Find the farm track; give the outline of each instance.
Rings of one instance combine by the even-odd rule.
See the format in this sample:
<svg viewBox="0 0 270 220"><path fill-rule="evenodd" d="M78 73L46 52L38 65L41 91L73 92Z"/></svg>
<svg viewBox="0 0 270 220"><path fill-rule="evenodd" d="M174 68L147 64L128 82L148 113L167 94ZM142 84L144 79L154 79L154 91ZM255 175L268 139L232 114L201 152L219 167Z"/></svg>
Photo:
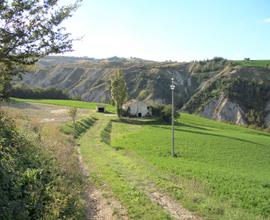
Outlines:
<svg viewBox="0 0 270 220"><path fill-rule="evenodd" d="M168 195L164 193L158 188L153 179L145 172L146 166L138 160L129 155L125 155L117 151L107 144L101 141L101 133L108 123L110 119L106 118L100 118L91 129L82 137L81 143L82 156L84 165L90 174L91 179L91 171L96 175L100 175L96 162L101 159L99 158L102 154L102 165L109 167L111 171L117 173L116 178L120 178L122 181L126 182L140 192L149 199L149 202L155 204L168 214L171 218L181 220L194 220L201 219L184 208L177 202ZM126 219L128 210L123 212L123 207L116 202L109 202L111 208L118 214L118 218ZM107 218L101 217L105 215L103 214L92 216L95 219L113 219L115 218L113 211L107 211ZM92 154L96 155L90 159L86 154L85 148L91 149ZM102 177L100 179L103 185L109 186L111 184L107 182L103 182ZM104 198L98 198L96 204L101 205L105 203L99 204L98 200L104 201ZM92 139L92 143L85 140ZM153 172L150 168L148 172ZM113 197L108 197L110 201ZM95 198L95 192L92 197ZM96 208L100 211L102 209ZM101 164L97 165L101 167ZM102 195L99 192L98 195ZM107 189L111 187L107 187Z"/></svg>
<svg viewBox="0 0 270 220"><path fill-rule="evenodd" d="M87 219L104 220L117 220L119 219L124 220L128 219L127 211L125 209L118 200L114 198L111 194L113 193L104 187L96 187L94 183L90 179L87 189L87 196L86 194L88 204L86 209L87 211ZM92 164L90 161L86 162L85 159L83 162L83 157L80 149L78 149L79 155L79 159L81 167L83 173L86 177L90 177L95 168L94 161ZM92 137L97 135L91 132L94 128L90 128L88 132L84 136L90 136ZM92 127L98 127L99 131L99 119Z"/></svg>
<svg viewBox="0 0 270 220"><path fill-rule="evenodd" d="M68 122L70 119L67 114L69 107L38 103L9 103L1 107L11 115L17 119L29 120L33 123L35 123L43 127L45 125L50 127L50 129L54 128L57 133L60 125L64 123ZM88 184L87 189L86 196L88 206L86 211L87 219L106 220L113 220L120 219L113 217L113 213L116 209L121 210L121 204L113 198L104 198L103 193L91 184ZM89 176L88 172L83 165L81 155L78 147L78 152L81 171L85 177ZM89 110L83 109L79 109L79 117L89 116ZM123 216L128 216L124 213L122 213ZM122 218L123 220L128 219L126 218ZM55 141L54 137L51 139Z"/></svg>

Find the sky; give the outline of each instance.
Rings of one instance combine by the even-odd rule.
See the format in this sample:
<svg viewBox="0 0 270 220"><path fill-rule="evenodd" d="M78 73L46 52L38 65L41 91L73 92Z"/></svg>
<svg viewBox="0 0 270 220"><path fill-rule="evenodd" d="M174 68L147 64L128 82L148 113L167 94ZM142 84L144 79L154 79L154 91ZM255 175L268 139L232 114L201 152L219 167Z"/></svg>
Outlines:
<svg viewBox="0 0 270 220"><path fill-rule="evenodd" d="M179 61L184 61L208 59L219 56L229 59L242 59L246 57L253 59L270 59L270 0L84 0L80 8L75 12L73 16L64 22L64 25L74 38L81 38L81 40L74 42L74 51L64 54L74 56L85 56L97 58L105 58L114 56L123 57L135 57L152 60L162 61L166 60ZM66 3L73 1L71 0L61 0Z"/></svg>

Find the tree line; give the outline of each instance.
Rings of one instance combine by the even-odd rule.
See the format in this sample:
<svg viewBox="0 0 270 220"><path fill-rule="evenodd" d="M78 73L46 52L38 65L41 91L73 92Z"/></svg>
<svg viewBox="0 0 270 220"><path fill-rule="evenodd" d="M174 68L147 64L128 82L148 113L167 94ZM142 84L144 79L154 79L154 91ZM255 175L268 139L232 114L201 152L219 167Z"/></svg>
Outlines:
<svg viewBox="0 0 270 220"><path fill-rule="evenodd" d="M9 95L12 97L19 98L39 99L71 99L71 97L64 91L60 89L54 88L48 88L46 89L34 87L30 87L24 84L22 85L16 86L10 89Z"/></svg>

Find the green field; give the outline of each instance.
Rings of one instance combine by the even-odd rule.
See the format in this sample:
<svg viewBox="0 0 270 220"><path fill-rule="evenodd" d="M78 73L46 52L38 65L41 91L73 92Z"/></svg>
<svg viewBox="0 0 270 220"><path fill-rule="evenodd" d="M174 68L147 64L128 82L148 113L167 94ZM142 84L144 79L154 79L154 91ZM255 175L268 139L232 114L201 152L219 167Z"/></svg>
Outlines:
<svg viewBox="0 0 270 220"><path fill-rule="evenodd" d="M252 60L248 61L240 60L235 60L237 61L233 61L233 63L244 67L270 67L270 60Z"/></svg>
<svg viewBox="0 0 270 220"><path fill-rule="evenodd" d="M95 109L97 104L102 104L100 103L88 102L72 100L66 100L48 99L28 99L12 98L12 100L14 100L18 102L28 102L33 103L50 104L64 106L81 108L90 109ZM103 104L106 105L106 111L109 112L114 113L115 111L114 107L113 106L108 104Z"/></svg>
<svg viewBox="0 0 270 220"><path fill-rule="evenodd" d="M112 197L118 200L126 210L130 219L173 219L172 213L150 197L155 193L168 196L172 199L197 215L207 219L243 219L247 220L262 219L270 219L270 134L256 130L211 120L192 115L182 113L181 118L177 119L175 130L175 141L177 157L171 158L171 127L157 120L137 119L118 119L114 116L110 117L90 111L90 117L78 121L77 129L75 134L80 148L84 165L90 174L89 178L90 182L103 191L106 198ZM54 104L69 106L95 108L95 104L75 101L53 100L38 100L39 103ZM71 124L67 123L62 129L66 133L72 133ZM116 209L114 215L120 215ZM31 102L37 102L37 100L31 100Z"/></svg>
<svg viewBox="0 0 270 220"><path fill-rule="evenodd" d="M178 120L175 134L177 158L170 158L170 126L155 121L143 120L125 120L109 119L105 117L99 118L94 126L80 140L81 151L85 162L95 182L101 185L106 185L127 208L130 216L135 219L162 219L167 218L159 207L148 200L149 190L162 192L170 196L190 210L207 219L269 219L270 215L270 134L246 128L218 122L187 114L183 114Z"/></svg>

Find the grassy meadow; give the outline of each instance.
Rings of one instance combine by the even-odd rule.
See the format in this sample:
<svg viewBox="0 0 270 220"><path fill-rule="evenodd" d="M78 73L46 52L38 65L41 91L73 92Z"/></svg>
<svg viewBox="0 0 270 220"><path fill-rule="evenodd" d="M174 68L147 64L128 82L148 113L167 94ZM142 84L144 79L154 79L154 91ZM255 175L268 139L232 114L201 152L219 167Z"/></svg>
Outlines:
<svg viewBox="0 0 270 220"><path fill-rule="evenodd" d="M28 99L12 98L13 101L20 102L36 103L45 104L50 104L64 106L70 107L74 107L88 109L95 109L97 104L101 104L100 103L90 102L81 101L73 100L67 100L49 99ZM104 104L106 107L106 111L109 112L115 112L115 110L113 106L108 104Z"/></svg>
<svg viewBox="0 0 270 220"><path fill-rule="evenodd" d="M247 61L241 60L235 60L237 61L233 61L233 63L244 67L270 67L270 60L251 60Z"/></svg>
<svg viewBox="0 0 270 220"><path fill-rule="evenodd" d="M115 196L126 206L132 219L149 219L150 215L154 219L160 219L169 218L148 198L152 191L158 191L170 196L190 210L206 219L269 219L270 215L270 162L269 158L270 152L270 134L242 127L219 122L183 113L177 121L175 132L177 158L171 158L170 153L171 148L170 137L171 133L170 126L153 120L140 120L132 119L120 120L103 117L98 119L94 127L89 130L80 140L81 151L86 165L93 175L91 178L100 185L110 188Z"/></svg>
<svg viewBox="0 0 270 220"><path fill-rule="evenodd" d="M149 163L149 166L159 171L152 174L156 176L160 175L158 184L160 184L173 196L183 202L190 208L210 218L241 219L253 219L258 216L269 218L270 214L270 162L269 158L270 152L270 134L228 124L218 122L183 113L181 118L177 123L175 137L177 158L170 158L170 126L166 125L151 124L125 123L114 122L112 125L112 147L117 147L125 151L131 152ZM183 187L184 181L191 182L195 181L195 188L191 187ZM166 187L171 183L176 184L176 187Z"/></svg>
<svg viewBox="0 0 270 220"><path fill-rule="evenodd" d="M175 129L175 138L176 158L171 158L171 126L154 119L119 119L115 116L97 113L92 109L96 108L94 103L88 103L84 105L90 108L89 117L78 120L76 126L75 135L80 150L84 166L89 173L89 181L102 191L105 198L113 198L120 202L130 219L170 219L177 218L172 210L161 202L160 198L169 198L203 219L242 219L249 220L270 219L270 134L261 131L211 120L194 115L182 113L181 117L177 119ZM54 104L66 106L72 106L78 103L78 107L85 102L54 100L17 100L16 101L38 102L46 104ZM60 129L67 134L72 134L72 124L68 122ZM124 219L119 208L114 208L116 219ZM162 195L158 200L154 195Z"/></svg>

